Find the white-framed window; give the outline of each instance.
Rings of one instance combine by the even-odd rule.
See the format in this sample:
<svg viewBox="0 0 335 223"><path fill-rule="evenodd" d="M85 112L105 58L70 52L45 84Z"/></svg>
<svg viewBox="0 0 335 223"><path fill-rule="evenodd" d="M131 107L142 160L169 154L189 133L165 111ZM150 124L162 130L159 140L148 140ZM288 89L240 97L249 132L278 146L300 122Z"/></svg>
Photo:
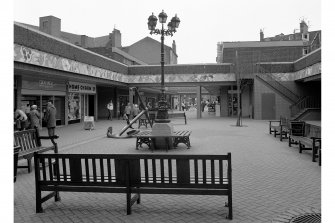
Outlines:
<svg viewBox="0 0 335 223"><path fill-rule="evenodd" d="M302 55L303 53L303 56L307 54L308 54L308 49L309 48L305 47L301 50L303 50Z"/></svg>
<svg viewBox="0 0 335 223"><path fill-rule="evenodd" d="M309 41L309 33L303 33L302 36L302 40Z"/></svg>

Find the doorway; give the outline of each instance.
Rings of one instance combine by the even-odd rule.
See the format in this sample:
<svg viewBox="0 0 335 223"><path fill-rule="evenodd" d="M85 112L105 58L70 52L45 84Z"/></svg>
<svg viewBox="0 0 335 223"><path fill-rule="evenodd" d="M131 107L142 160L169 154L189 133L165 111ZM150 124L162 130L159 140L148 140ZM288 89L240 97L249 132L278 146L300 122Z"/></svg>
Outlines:
<svg viewBox="0 0 335 223"><path fill-rule="evenodd" d="M270 119L268 120L275 119L276 114L275 113L275 94L273 93L262 93L262 119L264 120Z"/></svg>

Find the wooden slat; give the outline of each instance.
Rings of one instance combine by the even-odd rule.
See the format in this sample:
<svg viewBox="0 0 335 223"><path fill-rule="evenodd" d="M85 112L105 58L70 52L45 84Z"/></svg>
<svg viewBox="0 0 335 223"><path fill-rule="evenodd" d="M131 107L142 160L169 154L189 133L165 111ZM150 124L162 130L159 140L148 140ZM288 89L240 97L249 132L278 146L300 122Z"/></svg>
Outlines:
<svg viewBox="0 0 335 223"><path fill-rule="evenodd" d="M107 159L107 163L108 177L108 182L112 182L111 171L111 160L109 159Z"/></svg>
<svg viewBox="0 0 335 223"><path fill-rule="evenodd" d="M194 167L195 175L194 173L195 177L195 183L198 184L198 159L194 159Z"/></svg>
<svg viewBox="0 0 335 223"><path fill-rule="evenodd" d="M160 163L161 173L161 182L164 183L164 175L165 177L164 172L164 160L162 159L160 159Z"/></svg>
<svg viewBox="0 0 335 223"><path fill-rule="evenodd" d="M171 159L168 159L168 164L169 178L169 183L172 183L172 163Z"/></svg>
<svg viewBox="0 0 335 223"><path fill-rule="evenodd" d="M85 158L85 167L86 177L86 181L89 181L89 165L88 158Z"/></svg>
<svg viewBox="0 0 335 223"><path fill-rule="evenodd" d="M93 179L95 183L97 180L96 165L96 161L94 157L92 160L93 175Z"/></svg>
<svg viewBox="0 0 335 223"><path fill-rule="evenodd" d="M206 161L204 158L202 161L203 175L203 183L206 184Z"/></svg>
<svg viewBox="0 0 335 223"><path fill-rule="evenodd" d="M152 168L153 180L155 184L156 182L156 160L154 159L152 159Z"/></svg>
<svg viewBox="0 0 335 223"><path fill-rule="evenodd" d="M103 160L104 159L100 158L100 171L102 182L104 182L104 169Z"/></svg>
<svg viewBox="0 0 335 223"><path fill-rule="evenodd" d="M49 177L51 181L53 181L53 177L51 176L53 176L52 169L52 162L51 158L48 158L48 162L49 172Z"/></svg>
<svg viewBox="0 0 335 223"><path fill-rule="evenodd" d="M64 176L64 181L67 181L67 177L66 166L66 159L64 158L62 158L62 163L63 171L62 172Z"/></svg>
<svg viewBox="0 0 335 223"><path fill-rule="evenodd" d="M45 158L41 159L42 163L42 167L43 179L44 181L48 180L46 178L46 170L45 159L43 159ZM39 162L38 164L34 164L36 165L40 165Z"/></svg>
<svg viewBox="0 0 335 223"><path fill-rule="evenodd" d="M214 182L215 176L215 171L214 160L211 160L211 182L212 184L216 183Z"/></svg>
<svg viewBox="0 0 335 223"><path fill-rule="evenodd" d="M144 159L145 171L145 181L147 184L149 180L149 176L147 175L149 175L148 170L148 159Z"/></svg>
<svg viewBox="0 0 335 223"><path fill-rule="evenodd" d="M223 161L221 160L219 160L219 174L220 184L224 183L223 182Z"/></svg>

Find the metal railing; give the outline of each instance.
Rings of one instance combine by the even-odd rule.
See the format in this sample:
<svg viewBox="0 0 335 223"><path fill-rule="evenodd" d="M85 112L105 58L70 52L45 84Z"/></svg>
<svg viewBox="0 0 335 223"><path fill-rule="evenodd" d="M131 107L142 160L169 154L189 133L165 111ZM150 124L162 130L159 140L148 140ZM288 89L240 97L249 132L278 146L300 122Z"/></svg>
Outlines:
<svg viewBox="0 0 335 223"><path fill-rule="evenodd" d="M296 103L290 106L291 113L291 117L293 117L302 111L308 109L317 109L321 108L321 100L318 98L317 97L305 96Z"/></svg>
<svg viewBox="0 0 335 223"><path fill-rule="evenodd" d="M273 88L279 92L280 94L284 96L288 99L293 103L297 103L299 101L300 97L291 90L282 84L278 81L274 79L271 75L267 74L267 73L263 67L258 66L258 71L256 75L258 77L268 84Z"/></svg>

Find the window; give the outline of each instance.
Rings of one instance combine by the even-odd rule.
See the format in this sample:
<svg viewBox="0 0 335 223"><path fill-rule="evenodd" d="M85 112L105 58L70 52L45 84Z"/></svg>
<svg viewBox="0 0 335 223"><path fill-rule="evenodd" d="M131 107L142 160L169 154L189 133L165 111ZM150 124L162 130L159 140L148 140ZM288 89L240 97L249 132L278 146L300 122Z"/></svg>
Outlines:
<svg viewBox="0 0 335 223"><path fill-rule="evenodd" d="M303 54L302 52L303 56L307 54L308 54L308 48L304 47L306 48L303 48Z"/></svg>
<svg viewBox="0 0 335 223"><path fill-rule="evenodd" d="M42 24L42 28L45 29L48 27L48 21L43 21Z"/></svg>
<svg viewBox="0 0 335 223"><path fill-rule="evenodd" d="M303 33L302 36L302 40L309 41L309 33Z"/></svg>

